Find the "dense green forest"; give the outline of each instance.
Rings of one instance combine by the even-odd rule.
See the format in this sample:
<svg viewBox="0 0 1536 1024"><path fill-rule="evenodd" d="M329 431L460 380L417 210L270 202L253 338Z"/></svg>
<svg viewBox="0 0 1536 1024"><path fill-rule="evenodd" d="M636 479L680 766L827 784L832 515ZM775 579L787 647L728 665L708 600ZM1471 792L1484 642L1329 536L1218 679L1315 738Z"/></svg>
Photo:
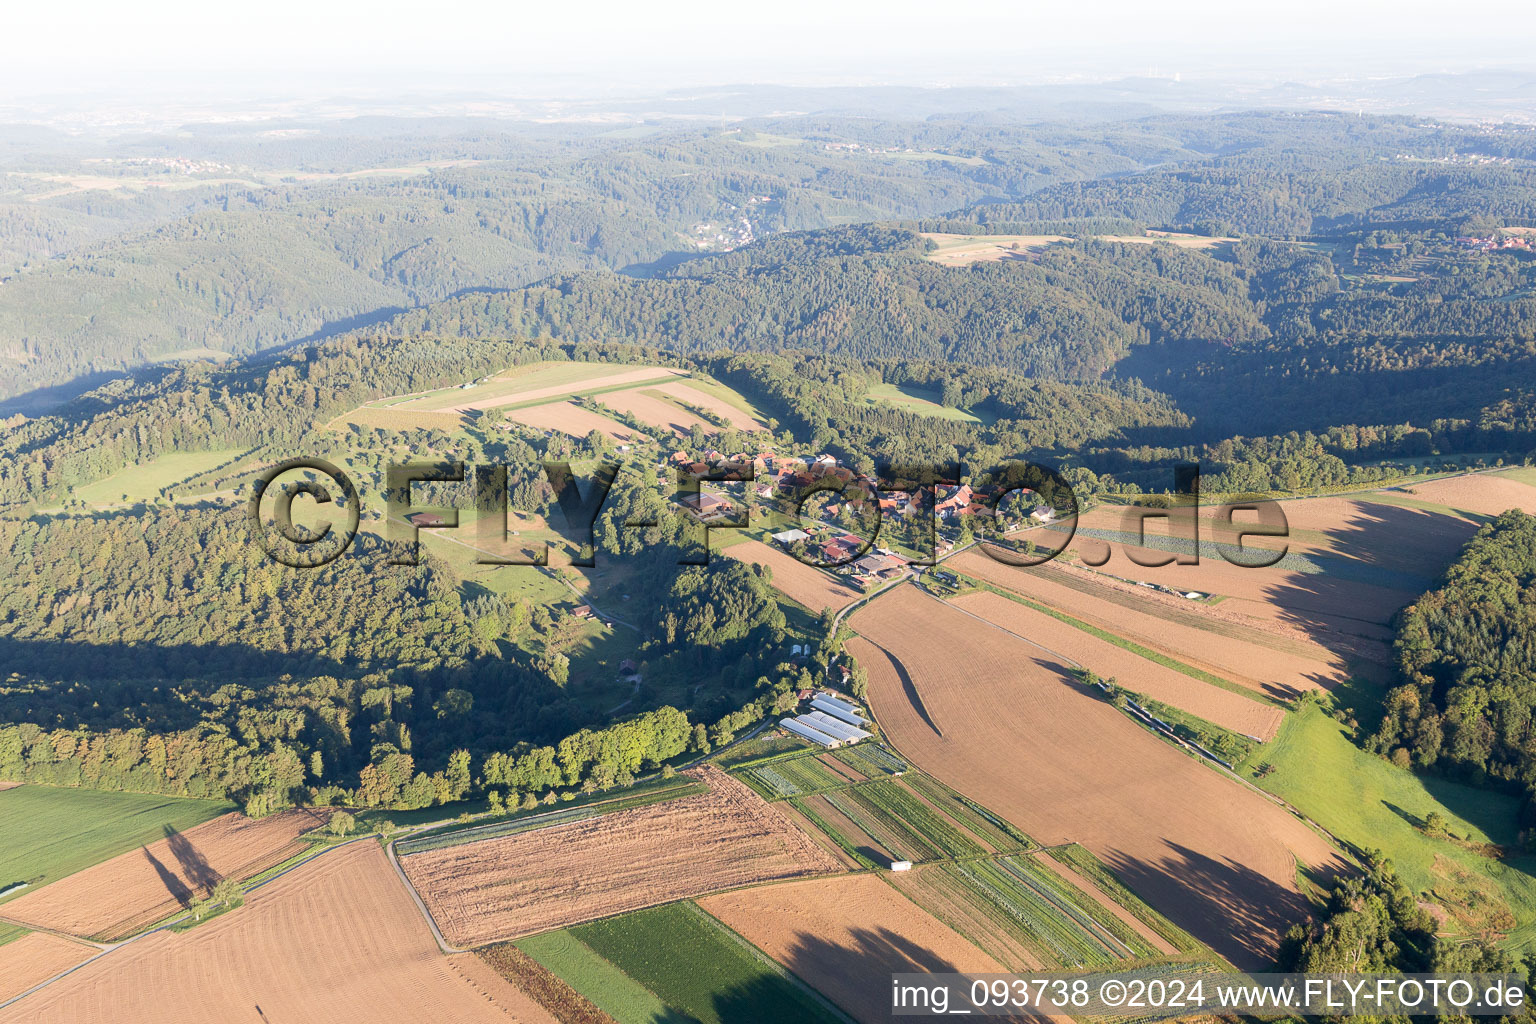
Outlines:
<svg viewBox="0 0 1536 1024"><path fill-rule="evenodd" d="M1536 517L1510 510L1482 528L1446 573L1440 587L1422 596L1402 613L1395 642L1399 668L1405 682L1387 697L1385 718L1369 745L1401 764L1437 769L1479 784L1505 784L1536 795L1536 748L1532 739L1531 720L1536 700Z"/></svg>

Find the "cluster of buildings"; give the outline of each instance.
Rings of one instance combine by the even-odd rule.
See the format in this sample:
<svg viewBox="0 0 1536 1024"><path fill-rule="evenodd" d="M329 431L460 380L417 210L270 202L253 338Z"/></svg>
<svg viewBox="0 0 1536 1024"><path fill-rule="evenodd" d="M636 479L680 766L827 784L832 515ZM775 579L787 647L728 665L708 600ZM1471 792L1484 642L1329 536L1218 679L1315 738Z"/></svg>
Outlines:
<svg viewBox="0 0 1536 1024"><path fill-rule="evenodd" d="M1536 245L1533 245L1531 237L1524 235L1490 235L1483 237L1457 237L1456 242L1463 247L1483 252L1496 251L1515 250L1528 252L1536 250Z"/></svg>
<svg viewBox="0 0 1536 1024"><path fill-rule="evenodd" d="M870 738L873 734L862 727L870 723L855 705L829 694L817 693L810 698L810 711L791 718L784 718L780 724L786 731L830 749Z"/></svg>

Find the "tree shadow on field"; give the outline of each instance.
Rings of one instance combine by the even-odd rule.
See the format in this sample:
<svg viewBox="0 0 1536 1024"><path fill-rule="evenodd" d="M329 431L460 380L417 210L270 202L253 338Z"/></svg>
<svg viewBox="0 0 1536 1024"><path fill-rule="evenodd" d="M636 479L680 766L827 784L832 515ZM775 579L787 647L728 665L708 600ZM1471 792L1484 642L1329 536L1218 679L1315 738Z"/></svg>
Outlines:
<svg viewBox="0 0 1536 1024"><path fill-rule="evenodd" d="M904 693L912 707L935 734L942 737L943 733L929 714L912 678L901 660L885 648L867 637L863 638L877 649L890 663L902 686Z"/></svg>
<svg viewBox="0 0 1536 1024"><path fill-rule="evenodd" d="M1242 864L1228 859L1220 860L1165 839L1170 855L1156 864L1115 852L1104 860L1121 881L1181 927L1217 951L1241 969L1263 969L1273 964L1280 938L1291 925L1308 920L1313 912L1307 898ZM1336 874L1327 867L1307 871L1308 879L1326 886Z"/></svg>
<svg viewBox="0 0 1536 1024"><path fill-rule="evenodd" d="M171 896L183 906L187 906L198 891L209 892L221 877L186 837L170 825L165 825L164 830L171 854L175 859L180 874L172 870L152 853L147 846L142 848L145 857L152 865Z"/></svg>
<svg viewBox="0 0 1536 1024"><path fill-rule="evenodd" d="M896 1022L912 1019L906 1016L897 1017L880 1008L892 1005L892 973L957 973L981 968L980 964L954 964L939 954L887 928L855 928L850 941L836 942L808 932L800 932L782 964L796 976L824 992L835 987L846 993L867 993L857 1008L849 1007L860 1021L885 1020ZM785 1024L836 1019L829 1011L815 1016L804 1011L813 998L785 980L767 975L715 996L716 1013L724 1024L758 1024L781 1021Z"/></svg>
<svg viewBox="0 0 1536 1024"><path fill-rule="evenodd" d="M171 853L176 859L184 875L194 887L209 890L220 880L221 876L208 862L204 856L184 834L167 824L164 829Z"/></svg>

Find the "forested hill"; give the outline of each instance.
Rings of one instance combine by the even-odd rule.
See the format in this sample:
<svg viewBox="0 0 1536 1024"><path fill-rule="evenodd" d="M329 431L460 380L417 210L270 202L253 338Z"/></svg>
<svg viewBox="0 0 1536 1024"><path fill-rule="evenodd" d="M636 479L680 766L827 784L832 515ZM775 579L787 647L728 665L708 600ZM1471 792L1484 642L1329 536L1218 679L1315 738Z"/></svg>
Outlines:
<svg viewBox="0 0 1536 1024"><path fill-rule="evenodd" d="M418 123L326 125L312 137L267 138L260 126L226 126L98 143L45 136L0 149L0 398L202 350L241 355L382 321L396 312L479 290L504 291L554 276L603 269L644 271L685 255L747 246L777 233L896 219L991 231L1020 220L1069 222L1069 234L1129 224L1290 236L1382 224L1438 224L1474 215L1530 222L1532 133L1504 126L1462 127L1408 119L1277 113L1147 117L1108 123L1018 121L996 113L916 122L834 117L779 117L727 128L657 128L607 136L588 126L467 125L425 131ZM1065 358L1053 341L1014 363L1062 374L1088 373L1131 341L1115 320L1075 295L1060 319L1103 341L1100 349ZM955 329L956 350L972 360L1013 358L1021 346L957 318L890 320L902 356L903 333ZM836 306L815 322L804 304L784 314L806 342L840 337L839 314L864 316L864 309ZM751 334L766 323L700 327L702 335ZM1018 327L1026 336L1051 335L1060 325L1050 319ZM866 354L868 343L854 337L843 351Z"/></svg>
<svg viewBox="0 0 1536 1024"><path fill-rule="evenodd" d="M1099 243L1047 249L1035 260L982 264L960 271L926 260L924 240L912 232L869 226L778 236L736 253L688 261L650 280L603 273L563 275L514 292L465 296L398 316L384 330L401 337L424 332L490 337L513 335L661 344L680 353L801 349L866 358L920 358L997 365L1055 379L1097 378L1139 343L1155 340L1221 339L1258 342L1269 336L1245 282L1230 265L1181 249Z"/></svg>

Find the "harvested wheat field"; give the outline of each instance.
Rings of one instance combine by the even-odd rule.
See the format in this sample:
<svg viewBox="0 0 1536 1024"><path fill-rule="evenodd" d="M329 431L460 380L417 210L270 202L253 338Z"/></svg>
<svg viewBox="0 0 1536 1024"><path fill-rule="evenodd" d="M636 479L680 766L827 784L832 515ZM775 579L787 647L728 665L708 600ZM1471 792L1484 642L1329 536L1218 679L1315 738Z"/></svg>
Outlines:
<svg viewBox="0 0 1536 1024"><path fill-rule="evenodd" d="M92 947L52 935L38 932L33 932L0 946L0 1004L84 961L99 952Z"/></svg>
<svg viewBox="0 0 1536 1024"><path fill-rule="evenodd" d="M1190 665L1270 696L1288 698L1306 690L1335 687L1361 668L1358 659L1373 655L1386 660L1386 650L1373 641L1371 650L1358 650L1365 640L1337 637L1328 638L1337 651L1295 629L1261 621L1132 586L1070 566L1051 564L1024 569L1002 563L971 549L945 561L946 566L1017 593L1040 604Z"/></svg>
<svg viewBox="0 0 1536 1024"><path fill-rule="evenodd" d="M699 899L699 905L865 1024L907 1019L890 1014L890 974L894 972L1004 972L1004 966L915 904L878 876L862 874L752 888Z"/></svg>
<svg viewBox="0 0 1536 1024"><path fill-rule="evenodd" d="M399 1022L512 1022L554 1024L555 1019L473 954L442 957L417 909L377 843L364 840L326 854L254 892L243 907L182 934L162 931L119 949L0 1012L0 1024L100 1024L205 1024L216 1021L302 1021L308 1024L370 1024L384 1016Z"/></svg>
<svg viewBox="0 0 1536 1024"><path fill-rule="evenodd" d="M824 571L805 564L789 554L756 540L747 540L722 549L720 554L756 565L766 565L772 572L772 585L787 597L817 614L827 608L839 610L862 596L862 592L835 579Z"/></svg>
<svg viewBox="0 0 1536 1024"><path fill-rule="evenodd" d="M637 435L637 431L620 422L570 402L559 402L516 410L507 414L508 419L534 428L561 432L574 437L585 437L595 430L620 442L631 442Z"/></svg>
<svg viewBox="0 0 1536 1024"><path fill-rule="evenodd" d="M669 429L679 434L690 434L695 425L707 433L718 432L719 427L658 396L660 392L655 388L641 388L602 394L599 398L603 404L613 409L634 417L642 422L656 427Z"/></svg>
<svg viewBox="0 0 1536 1024"><path fill-rule="evenodd" d="M466 948L530 934L739 885L841 871L839 862L744 785L708 765L691 771L711 786L706 793L510 836L428 851L402 858L402 865L450 943Z"/></svg>
<svg viewBox="0 0 1536 1024"><path fill-rule="evenodd" d="M1284 713L1277 707L1213 685L1157 663L1057 619L991 592L977 592L955 599L954 605L1077 663L1104 678L1114 678L1119 686L1181 709L1234 732L1267 740L1272 738L1278 729Z"/></svg>
<svg viewBox="0 0 1536 1024"><path fill-rule="evenodd" d="M1 792L11 789L18 788L24 784L17 782L0 780L0 792Z"/></svg>
<svg viewBox="0 0 1536 1024"><path fill-rule="evenodd" d="M561 399L583 392L684 375L683 371L655 366L620 369L606 364L562 363L516 374L500 376L489 382L465 389L436 394L402 403L398 408L457 413L471 412L509 405Z"/></svg>
<svg viewBox="0 0 1536 1024"><path fill-rule="evenodd" d="M1055 658L912 587L901 587L854 614L850 650L868 670L870 704L884 733L899 752L942 781L1007 818L1044 845L1078 841L1111 867L1126 884L1181 926L1242 967L1270 962L1283 929L1309 912L1296 887L1297 864L1325 872L1341 869L1344 863L1321 837L1271 801L1171 747L1083 689Z"/></svg>
<svg viewBox="0 0 1536 1024"><path fill-rule="evenodd" d="M1536 515L1536 488L1512 477L1498 474L1475 474L1446 478L1425 483L1407 484L1390 493L1397 493L1409 498L1442 505L1487 516L1495 516L1512 508Z"/></svg>
<svg viewBox="0 0 1536 1024"><path fill-rule="evenodd" d="M716 419L739 431L748 432L762 431L766 428L750 414L723 400L682 382L659 384L644 391L660 393L681 401L692 407L701 409Z"/></svg>
<svg viewBox="0 0 1536 1024"><path fill-rule="evenodd" d="M256 820L233 812L89 868L7 903L5 916L23 923L84 936L120 937L173 914L197 895L205 894L221 877L246 878L302 850L297 836L323 824L329 815L318 809L300 809Z"/></svg>

